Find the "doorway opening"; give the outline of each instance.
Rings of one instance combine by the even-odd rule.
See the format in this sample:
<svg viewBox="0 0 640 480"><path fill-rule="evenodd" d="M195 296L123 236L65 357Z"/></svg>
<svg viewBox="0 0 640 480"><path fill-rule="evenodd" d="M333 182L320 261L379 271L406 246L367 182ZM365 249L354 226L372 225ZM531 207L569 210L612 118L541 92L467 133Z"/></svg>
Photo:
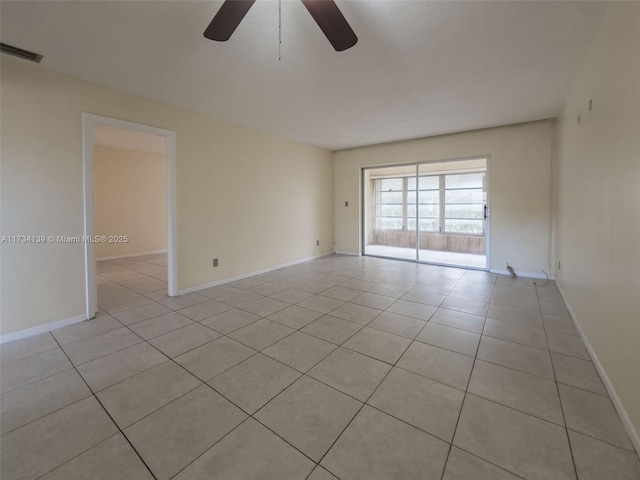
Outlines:
<svg viewBox="0 0 640 480"><path fill-rule="evenodd" d="M177 295L176 234L176 219L175 132L91 114L83 114L84 199L85 203L85 239L96 239L85 243L86 318L93 318L100 308L110 313L149 303L148 295L159 294L173 296Z"/></svg>
<svg viewBox="0 0 640 480"><path fill-rule="evenodd" d="M362 172L363 215L362 247L364 255L409 260L425 263L485 270L489 264L488 260L490 231L488 188L488 157L441 161L364 168Z"/></svg>

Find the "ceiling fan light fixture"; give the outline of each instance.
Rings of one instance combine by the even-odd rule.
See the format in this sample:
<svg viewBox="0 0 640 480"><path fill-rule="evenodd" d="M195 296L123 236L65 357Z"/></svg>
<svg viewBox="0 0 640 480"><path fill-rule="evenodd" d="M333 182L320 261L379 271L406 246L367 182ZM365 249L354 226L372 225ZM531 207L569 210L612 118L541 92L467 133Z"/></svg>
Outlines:
<svg viewBox="0 0 640 480"><path fill-rule="evenodd" d="M205 31L204 36L210 40L219 41L227 41L236 29L242 20L246 15L255 2L255 0L226 0L222 5L214 17Z"/></svg>
<svg viewBox="0 0 640 480"><path fill-rule="evenodd" d="M40 63L43 57L43 55L3 43L0 43L0 52L6 54L14 56L19 58L37 63Z"/></svg>
<svg viewBox="0 0 640 480"><path fill-rule="evenodd" d="M304 5L336 51L340 52L352 47L357 43L358 39L351 27L336 4L333 0L301 0Z"/></svg>
<svg viewBox="0 0 640 480"><path fill-rule="evenodd" d="M358 39L351 27L333 0L301 0L304 5L335 50L340 52L352 47L357 43ZM225 0L204 33L205 38L216 41L227 41L231 36L256 0Z"/></svg>

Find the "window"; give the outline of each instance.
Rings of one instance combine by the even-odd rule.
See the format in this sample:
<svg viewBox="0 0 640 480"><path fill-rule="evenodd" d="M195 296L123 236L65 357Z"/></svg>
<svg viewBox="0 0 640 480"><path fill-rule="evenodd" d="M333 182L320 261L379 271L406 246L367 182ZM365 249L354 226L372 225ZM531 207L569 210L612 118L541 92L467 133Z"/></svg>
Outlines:
<svg viewBox="0 0 640 480"><path fill-rule="evenodd" d="M418 186L418 215L416 215L416 177L408 178L408 229L412 231L416 230L416 216L418 221L420 231L439 232L440 207L439 200L439 176L420 176Z"/></svg>
<svg viewBox="0 0 640 480"><path fill-rule="evenodd" d="M464 174L444 175L445 186L444 225L444 233L462 233L479 235L483 234L483 216L484 210L483 189L484 173L468 173Z"/></svg>
<svg viewBox="0 0 640 480"><path fill-rule="evenodd" d="M404 220L405 190L406 179L400 178L390 178L388 179L381 179L375 181L376 186L375 190L376 194L376 229L385 230L393 229L401 231L404 227Z"/></svg>
<svg viewBox="0 0 640 480"><path fill-rule="evenodd" d="M421 232L441 232L455 234L484 235L484 172L468 173L432 175L421 175L416 185L416 176L378 179L373 180L375 196L375 229L380 230L401 230L416 231L416 225Z"/></svg>

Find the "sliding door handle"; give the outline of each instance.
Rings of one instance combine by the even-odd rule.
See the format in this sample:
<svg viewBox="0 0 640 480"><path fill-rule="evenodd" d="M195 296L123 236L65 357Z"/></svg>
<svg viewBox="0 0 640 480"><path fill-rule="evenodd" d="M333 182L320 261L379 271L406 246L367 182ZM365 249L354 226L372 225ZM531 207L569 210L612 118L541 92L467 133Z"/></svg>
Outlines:
<svg viewBox="0 0 640 480"><path fill-rule="evenodd" d="M484 219L486 220L488 217L488 205L485 204L484 207Z"/></svg>

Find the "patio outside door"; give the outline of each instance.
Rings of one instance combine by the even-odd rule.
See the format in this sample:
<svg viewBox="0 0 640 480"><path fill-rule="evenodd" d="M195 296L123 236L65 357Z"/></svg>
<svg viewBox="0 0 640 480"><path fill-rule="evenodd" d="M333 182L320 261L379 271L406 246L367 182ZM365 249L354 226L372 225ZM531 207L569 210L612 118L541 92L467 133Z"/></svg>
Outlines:
<svg viewBox="0 0 640 480"><path fill-rule="evenodd" d="M486 158L434 162L363 169L363 197L364 213L363 250L365 255L412 260L420 262L480 269L486 269L487 238L489 229L488 214L488 167Z"/></svg>

